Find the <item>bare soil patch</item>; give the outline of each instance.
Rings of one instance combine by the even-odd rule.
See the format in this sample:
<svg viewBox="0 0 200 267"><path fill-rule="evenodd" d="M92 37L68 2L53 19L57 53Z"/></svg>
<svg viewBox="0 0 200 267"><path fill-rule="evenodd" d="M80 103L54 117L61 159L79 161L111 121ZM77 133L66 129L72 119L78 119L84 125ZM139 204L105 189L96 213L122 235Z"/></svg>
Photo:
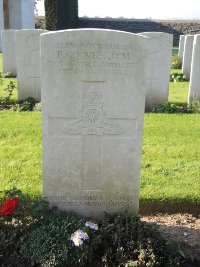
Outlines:
<svg viewBox="0 0 200 267"><path fill-rule="evenodd" d="M183 252L185 257L189 258L195 264L186 266L200 266L200 215L184 214L177 213L179 214L166 214L144 215L141 216L141 220L146 222L155 224L159 227L159 231L168 239L175 241Z"/></svg>

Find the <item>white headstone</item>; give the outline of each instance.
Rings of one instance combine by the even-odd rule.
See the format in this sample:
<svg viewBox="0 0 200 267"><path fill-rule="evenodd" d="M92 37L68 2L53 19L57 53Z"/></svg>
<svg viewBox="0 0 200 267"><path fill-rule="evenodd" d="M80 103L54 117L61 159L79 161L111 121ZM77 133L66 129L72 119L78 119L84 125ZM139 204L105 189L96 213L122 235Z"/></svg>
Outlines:
<svg viewBox="0 0 200 267"><path fill-rule="evenodd" d="M129 33L107 30L84 29L80 30L67 30L41 35L42 110L43 124L43 195L48 198L52 205L57 205L60 209L73 210L85 216L97 217L102 215L104 211L111 213L126 210L134 214L138 213L139 199L139 185L143 120L144 113L145 87L148 42L148 38Z"/></svg>
<svg viewBox="0 0 200 267"><path fill-rule="evenodd" d="M34 29L35 27L34 6L34 0L7 0L6 4L6 8L8 8L8 10L6 10L6 21L4 21L5 16L4 15L3 4L4 0L0 0L0 31L6 29L18 29L16 30L23 29ZM1 33L0 36L0 53L2 50Z"/></svg>
<svg viewBox="0 0 200 267"><path fill-rule="evenodd" d="M3 0L0 0L0 33L4 28L4 20L3 5ZM2 50L2 46L1 33L0 36L0 53Z"/></svg>
<svg viewBox="0 0 200 267"><path fill-rule="evenodd" d="M30 29L34 29L35 27L35 21L34 8L34 4L35 0L30 0L32 1L28 0L29 1L25 0L22 0L21 4L22 8L22 28Z"/></svg>
<svg viewBox="0 0 200 267"><path fill-rule="evenodd" d="M185 36L186 35L180 35L179 42L179 48L178 55L182 60L183 58L184 48Z"/></svg>
<svg viewBox="0 0 200 267"><path fill-rule="evenodd" d="M16 75L17 73L16 65L15 50L15 30L3 30L2 33L2 50L3 68L3 72L11 72L11 73Z"/></svg>
<svg viewBox="0 0 200 267"><path fill-rule="evenodd" d="M40 102L41 96L40 71L40 34L48 31L42 30L20 30L15 33L16 38L15 40L16 46L15 44L16 58L17 71L18 91L18 99L24 99L28 97L32 97Z"/></svg>
<svg viewBox="0 0 200 267"><path fill-rule="evenodd" d="M194 35L187 35L185 38L184 47L183 60L182 67L182 71L184 75L188 78L190 77L191 63L192 59L193 43L194 39Z"/></svg>
<svg viewBox="0 0 200 267"><path fill-rule="evenodd" d="M34 29L35 27L34 8L34 0L9 0L9 27L12 29Z"/></svg>
<svg viewBox="0 0 200 267"><path fill-rule="evenodd" d="M146 97L145 103L145 107L147 110L151 110L159 105L167 102L168 100L170 76L171 61L173 41L173 35L167 33L159 32L146 32L138 34L140 35L146 36L150 38L149 53L149 63L150 65L148 69L148 77Z"/></svg>
<svg viewBox="0 0 200 267"><path fill-rule="evenodd" d="M199 102L200 100L200 34L199 34L194 37L193 51L192 58L190 80L189 91L188 100L189 104L193 98L197 99Z"/></svg>

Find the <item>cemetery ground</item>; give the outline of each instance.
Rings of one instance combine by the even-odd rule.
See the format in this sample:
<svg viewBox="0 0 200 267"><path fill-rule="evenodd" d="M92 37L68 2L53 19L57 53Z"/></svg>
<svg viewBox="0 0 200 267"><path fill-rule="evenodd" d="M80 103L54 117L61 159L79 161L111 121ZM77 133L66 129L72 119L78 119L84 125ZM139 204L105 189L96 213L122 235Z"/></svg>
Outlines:
<svg viewBox="0 0 200 267"><path fill-rule="evenodd" d="M143 211L141 219L150 223L156 222L159 226L162 233L168 238L177 241L186 258L196 259L200 260L200 220L199 216L200 194L200 140L199 136L200 130L200 114L171 114L145 113L142 153L142 168L140 193L141 211ZM42 172L41 159L42 155L41 134L41 112L13 112L4 110L0 112L0 188L3 189L9 189L15 186L25 193L29 194L31 198L40 197L42 190ZM170 87L169 102L179 105L186 105L189 82L171 82ZM11 103L17 102L17 90L14 88L14 93L11 99ZM199 263L192 261L185 266L198 266ZM4 86L15 79L2 78L5 81ZM147 214L147 211L157 212L155 215ZM168 214L161 214L162 210L168 212ZM2 72L1 59L0 60L0 72ZM181 72L176 70L172 70L172 72ZM2 92L0 89L0 96Z"/></svg>

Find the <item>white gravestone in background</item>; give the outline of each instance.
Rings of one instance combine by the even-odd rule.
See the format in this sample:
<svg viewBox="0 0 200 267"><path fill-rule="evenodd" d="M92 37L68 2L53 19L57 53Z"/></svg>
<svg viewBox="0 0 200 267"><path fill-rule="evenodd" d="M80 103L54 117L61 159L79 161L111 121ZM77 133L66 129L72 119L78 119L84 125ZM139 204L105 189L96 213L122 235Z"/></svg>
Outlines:
<svg viewBox="0 0 200 267"><path fill-rule="evenodd" d="M8 10L6 10L7 21L4 21L3 2L5 1L1 0L0 1L0 31L4 29L14 29L18 30L23 29L34 29L35 27L34 5L35 0L7 0L7 6ZM0 52L2 51L1 34L0 36ZM8 25L5 24L8 23Z"/></svg>
<svg viewBox="0 0 200 267"><path fill-rule="evenodd" d="M12 29L34 29L35 27L34 7L34 0L9 0L9 28Z"/></svg>
<svg viewBox="0 0 200 267"><path fill-rule="evenodd" d="M139 34L140 35L145 36L150 38L149 53L149 64L148 73L147 90L146 94L145 107L147 110L151 110L156 107L167 102L168 100L170 76L171 61L173 41L173 35L167 33L159 32L144 32Z"/></svg>
<svg viewBox="0 0 200 267"><path fill-rule="evenodd" d="M188 100L189 104L193 98L198 99L196 100L200 101L200 34L199 34L194 37L193 51L192 58L190 80L189 91Z"/></svg>
<svg viewBox="0 0 200 267"><path fill-rule="evenodd" d="M184 47L183 60L182 67L182 71L184 75L188 78L190 77L191 66L192 56L193 47L194 35L187 35L185 38Z"/></svg>
<svg viewBox="0 0 200 267"><path fill-rule="evenodd" d="M35 21L34 8L34 4L35 0L21 0L22 14L22 30L23 28L28 29L34 29L35 27Z"/></svg>
<svg viewBox="0 0 200 267"><path fill-rule="evenodd" d="M40 72L40 34L48 31L42 30L20 30L15 33L16 38L15 40L16 46L15 44L16 58L17 70L18 92L18 99L24 99L29 97L33 97L35 99L39 101L41 100L41 95Z"/></svg>
<svg viewBox="0 0 200 267"><path fill-rule="evenodd" d="M3 0L0 0L0 33L4 28L4 20L3 5ZM0 53L2 50L2 46L1 33L0 36Z"/></svg>
<svg viewBox="0 0 200 267"><path fill-rule="evenodd" d="M11 73L16 75L17 73L16 65L15 50L15 30L3 30L2 33L2 52L3 68L3 72L11 72Z"/></svg>
<svg viewBox="0 0 200 267"><path fill-rule="evenodd" d="M103 215L104 210L109 213L127 210L135 215L138 211L139 201L139 185L142 135L145 97L145 86L147 59L148 38L129 33L107 30L84 29L80 30L67 30L41 35L41 71L42 93L43 141L43 196L48 198L51 204L65 210L73 210L85 216L97 217Z"/></svg>
<svg viewBox="0 0 200 267"><path fill-rule="evenodd" d="M184 47L185 37L187 36L184 35L180 35L179 42L179 47L178 56L182 59L183 59Z"/></svg>

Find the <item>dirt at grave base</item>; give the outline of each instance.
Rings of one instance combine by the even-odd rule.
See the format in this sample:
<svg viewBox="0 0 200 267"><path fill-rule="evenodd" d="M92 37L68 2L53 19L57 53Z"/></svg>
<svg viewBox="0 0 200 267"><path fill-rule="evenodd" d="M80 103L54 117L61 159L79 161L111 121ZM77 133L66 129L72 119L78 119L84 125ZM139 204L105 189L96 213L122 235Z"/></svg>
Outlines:
<svg viewBox="0 0 200 267"><path fill-rule="evenodd" d="M147 215L149 216L142 215L141 220L146 222L153 223L157 224L162 234L168 239L170 239L176 242L184 253L186 257L190 258L192 260L196 260L200 263L200 216L194 216L190 214L157 214L155 215Z"/></svg>

